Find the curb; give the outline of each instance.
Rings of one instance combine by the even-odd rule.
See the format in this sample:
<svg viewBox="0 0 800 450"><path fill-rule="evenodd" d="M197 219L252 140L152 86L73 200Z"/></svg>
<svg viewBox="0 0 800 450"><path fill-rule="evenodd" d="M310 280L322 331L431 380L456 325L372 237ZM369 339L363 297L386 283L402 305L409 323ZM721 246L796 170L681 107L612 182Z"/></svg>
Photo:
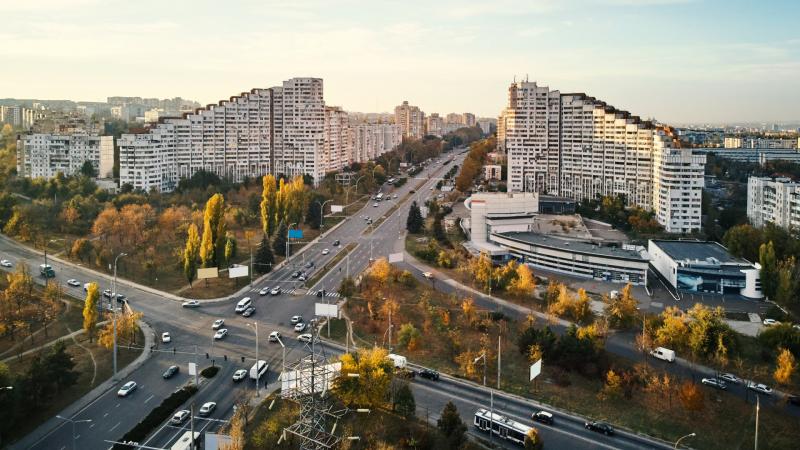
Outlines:
<svg viewBox="0 0 800 450"><path fill-rule="evenodd" d="M70 418L80 412L114 387L117 382L113 377L103 382L58 413L58 415ZM144 364L152 354L150 350L155 340L154 330L145 321L139 321L139 325L142 330L145 339L143 351L134 361L117 372L117 379L124 379ZM66 422L53 417L22 438L8 447L12 449L28 449L46 437Z"/></svg>

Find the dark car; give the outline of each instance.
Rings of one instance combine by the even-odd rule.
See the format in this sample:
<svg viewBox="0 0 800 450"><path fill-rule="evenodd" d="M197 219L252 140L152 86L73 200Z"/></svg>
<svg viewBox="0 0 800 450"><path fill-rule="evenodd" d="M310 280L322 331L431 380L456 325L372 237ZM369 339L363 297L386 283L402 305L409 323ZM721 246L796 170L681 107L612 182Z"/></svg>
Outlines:
<svg viewBox="0 0 800 450"><path fill-rule="evenodd" d="M306 263L304 267L307 269L310 268L314 267L314 262L312 261L310 261Z"/></svg>
<svg viewBox="0 0 800 450"><path fill-rule="evenodd" d="M252 307L248 307L242 314L243 317L249 317L254 314L256 310L255 308L251 306Z"/></svg>
<svg viewBox="0 0 800 450"><path fill-rule="evenodd" d="M332 245L335 246L339 246L340 244L340 240L335 240Z"/></svg>
<svg viewBox="0 0 800 450"><path fill-rule="evenodd" d="M800 396L796 395L789 395L787 398L788 402L793 405L798 406L800 406Z"/></svg>
<svg viewBox="0 0 800 450"><path fill-rule="evenodd" d="M171 365L163 374L163 379L168 379L180 372L179 366L175 365Z"/></svg>
<svg viewBox="0 0 800 450"><path fill-rule="evenodd" d="M552 414L548 412L544 411L539 411L531 415L531 420L551 425L555 424L554 423L554 418Z"/></svg>
<svg viewBox="0 0 800 450"><path fill-rule="evenodd" d="M608 423L602 422L594 421L592 422L586 422L584 427L588 430L597 432L602 433L609 436L614 434L614 430Z"/></svg>
<svg viewBox="0 0 800 450"><path fill-rule="evenodd" d="M440 377L440 375L437 371L430 369L421 369L423 370L419 371L419 377L429 379L434 381L438 381Z"/></svg>
<svg viewBox="0 0 800 450"><path fill-rule="evenodd" d="M298 271L296 271L291 274L292 279L293 278L298 278L300 276L300 272Z"/></svg>

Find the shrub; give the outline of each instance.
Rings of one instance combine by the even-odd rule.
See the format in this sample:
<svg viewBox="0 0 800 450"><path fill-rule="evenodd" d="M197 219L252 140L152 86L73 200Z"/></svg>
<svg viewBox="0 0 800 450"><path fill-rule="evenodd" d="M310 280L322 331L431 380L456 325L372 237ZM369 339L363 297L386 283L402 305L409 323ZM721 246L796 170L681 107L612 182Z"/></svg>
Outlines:
<svg viewBox="0 0 800 450"><path fill-rule="evenodd" d="M219 366L211 366L203 369L199 374L205 378L212 378L217 374L219 370Z"/></svg>

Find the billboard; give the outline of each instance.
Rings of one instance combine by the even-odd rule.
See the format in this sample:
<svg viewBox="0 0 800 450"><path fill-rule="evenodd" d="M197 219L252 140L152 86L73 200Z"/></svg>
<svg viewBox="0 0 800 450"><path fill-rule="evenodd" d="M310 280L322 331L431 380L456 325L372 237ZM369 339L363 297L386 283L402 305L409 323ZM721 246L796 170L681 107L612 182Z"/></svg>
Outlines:
<svg viewBox="0 0 800 450"><path fill-rule="evenodd" d="M288 238L293 239L302 239L303 237L303 231L300 229L292 229L288 230Z"/></svg>
<svg viewBox="0 0 800 450"><path fill-rule="evenodd" d="M344 207L341 205L331 205L331 213L338 213L343 212Z"/></svg>
<svg viewBox="0 0 800 450"><path fill-rule="evenodd" d="M315 316L326 317L339 318L338 304L333 304L315 303Z"/></svg>
<svg viewBox="0 0 800 450"><path fill-rule="evenodd" d="M301 388L304 390L310 390L311 386L311 378L312 372L310 368L302 371L296 370L288 370L281 373L281 393L284 398L292 398L302 394L307 394L310 392L296 392ZM316 371L316 377L314 381L314 393L319 393L331 389L333 382L339 375L341 371L341 361L323 366L317 366Z"/></svg>
<svg viewBox="0 0 800 450"><path fill-rule="evenodd" d="M229 270L229 278L247 277L249 274L248 266L234 266L236 267L231 267Z"/></svg>
<svg viewBox="0 0 800 450"><path fill-rule="evenodd" d="M198 269L197 274L197 278L199 279L216 278L218 277L218 269L215 267L211 268L204 268Z"/></svg>
<svg viewBox="0 0 800 450"><path fill-rule="evenodd" d="M403 255L402 251L397 253L393 253L389 254L389 256L388 260L390 263L401 262L403 261Z"/></svg>
<svg viewBox="0 0 800 450"><path fill-rule="evenodd" d="M530 381L534 380L537 376L541 373L542 359L541 359L536 362L530 366Z"/></svg>

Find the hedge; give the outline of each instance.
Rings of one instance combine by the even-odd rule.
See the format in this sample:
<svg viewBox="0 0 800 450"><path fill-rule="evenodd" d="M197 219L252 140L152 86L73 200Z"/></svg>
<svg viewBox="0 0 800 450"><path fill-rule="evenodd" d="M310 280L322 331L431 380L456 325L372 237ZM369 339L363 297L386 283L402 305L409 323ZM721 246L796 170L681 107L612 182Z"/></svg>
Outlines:
<svg viewBox="0 0 800 450"><path fill-rule="evenodd" d="M205 378L212 378L217 374L219 370L219 366L211 366L203 369L199 374Z"/></svg>
<svg viewBox="0 0 800 450"><path fill-rule="evenodd" d="M159 425L172 416L177 408L188 400L193 395L197 392L197 386L191 385L182 388L174 392L157 407L150 412L146 417L120 439L121 442L132 442L139 443L145 440L149 434L153 432ZM113 449L131 449L136 447L134 445L114 444Z"/></svg>

